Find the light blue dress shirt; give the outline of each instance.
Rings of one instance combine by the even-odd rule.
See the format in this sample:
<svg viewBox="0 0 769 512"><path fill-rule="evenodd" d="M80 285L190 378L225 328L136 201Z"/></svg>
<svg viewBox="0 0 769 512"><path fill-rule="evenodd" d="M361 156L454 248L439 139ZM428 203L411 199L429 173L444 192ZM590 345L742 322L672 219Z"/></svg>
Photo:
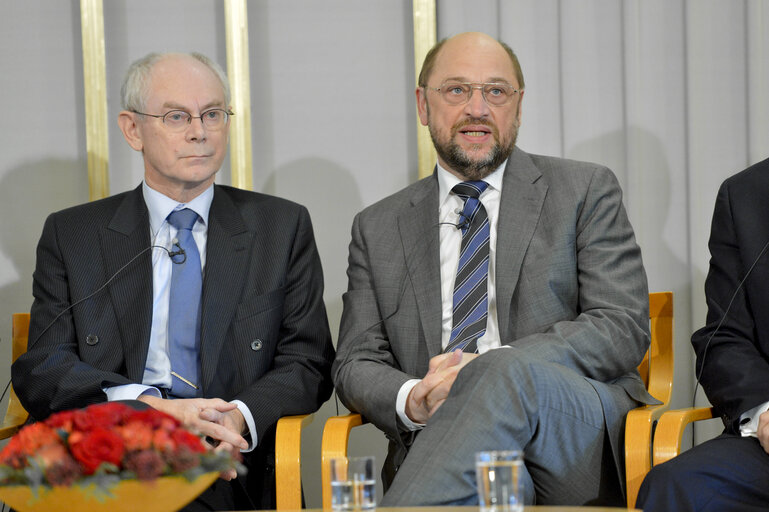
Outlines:
<svg viewBox="0 0 769 512"><path fill-rule="evenodd" d="M168 342L168 320L172 263L167 251L173 250L177 229L168 223L167 218L172 211L185 208L194 210L200 216L191 230L199 251L202 269L205 275L206 247L209 212L214 193L213 185L186 204L179 203L143 183L143 196L148 209L152 239L153 299L153 312L149 347L142 384L130 384L106 388L105 392L110 401L135 399L144 394L151 394L161 398L160 388L171 389L172 381ZM250 446L243 452L252 451L257 444L257 435L253 417L247 406L241 400L234 400L230 403L235 404L246 420L250 436Z"/></svg>

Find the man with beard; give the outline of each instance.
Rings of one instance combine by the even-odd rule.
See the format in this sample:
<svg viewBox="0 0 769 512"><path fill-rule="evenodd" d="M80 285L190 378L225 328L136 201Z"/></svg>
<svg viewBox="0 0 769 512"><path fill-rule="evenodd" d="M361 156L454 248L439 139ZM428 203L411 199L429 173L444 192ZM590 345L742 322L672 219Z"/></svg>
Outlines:
<svg viewBox="0 0 769 512"><path fill-rule="evenodd" d="M388 489L381 505L405 506L477 503L474 469L474 452L493 449L522 449L526 463L523 479L526 503L572 504L623 503L621 434L627 410L651 401L635 369L649 346L647 284L640 253L621 201L621 191L613 174L604 166L527 154L514 145L520 121L524 81L517 58L507 46L481 33L467 33L439 42L426 56L416 93L420 121L429 127L439 157L434 174L362 211L354 220L338 352L332 371L340 398L350 410L360 412L386 434L390 446L382 477Z"/></svg>

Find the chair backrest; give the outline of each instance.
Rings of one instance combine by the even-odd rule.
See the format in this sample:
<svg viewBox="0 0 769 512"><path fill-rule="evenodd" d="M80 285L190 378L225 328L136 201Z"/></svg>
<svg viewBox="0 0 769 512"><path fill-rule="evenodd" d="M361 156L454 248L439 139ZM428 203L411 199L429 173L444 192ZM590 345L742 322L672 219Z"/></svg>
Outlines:
<svg viewBox="0 0 769 512"><path fill-rule="evenodd" d="M15 434L27 420L29 415L20 402L12 385L10 388L10 395L7 410L3 421L0 425L0 439L5 439ZM27 350L29 325L30 317L29 313L18 313L12 315L12 361L16 361L17 358Z"/></svg>
<svg viewBox="0 0 769 512"><path fill-rule="evenodd" d="M673 292L657 292L649 294L649 313L651 337L650 348L638 368L640 374L646 385L647 389L652 396L665 403L670 403L672 392L674 363L673 352Z"/></svg>

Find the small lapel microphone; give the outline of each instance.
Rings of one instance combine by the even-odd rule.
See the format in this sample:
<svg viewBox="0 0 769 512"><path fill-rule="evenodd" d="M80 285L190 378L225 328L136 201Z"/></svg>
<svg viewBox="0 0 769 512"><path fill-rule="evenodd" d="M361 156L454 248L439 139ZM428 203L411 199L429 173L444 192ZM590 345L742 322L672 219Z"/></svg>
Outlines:
<svg viewBox="0 0 769 512"><path fill-rule="evenodd" d="M462 221L455 225L457 229L465 229L469 228L470 223L470 219L466 216L461 208L455 208L454 213L460 216L460 221Z"/></svg>
<svg viewBox="0 0 769 512"><path fill-rule="evenodd" d="M177 249L173 251L168 251L168 254L172 262L176 264L183 264L186 260L186 253L184 249L179 245L178 238L174 238L172 241L172 245ZM176 256L183 256L180 260L175 259Z"/></svg>

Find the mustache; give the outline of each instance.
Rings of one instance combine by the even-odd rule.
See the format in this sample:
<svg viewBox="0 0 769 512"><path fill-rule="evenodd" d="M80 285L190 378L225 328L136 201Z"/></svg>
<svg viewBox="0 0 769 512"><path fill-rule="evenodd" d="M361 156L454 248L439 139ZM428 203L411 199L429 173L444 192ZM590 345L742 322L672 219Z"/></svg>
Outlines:
<svg viewBox="0 0 769 512"><path fill-rule="evenodd" d="M484 118L466 118L456 124L452 128L452 137L458 133L461 129L467 126L475 126L482 125L488 127L491 131L493 137L498 140L499 136L498 130L495 124Z"/></svg>

